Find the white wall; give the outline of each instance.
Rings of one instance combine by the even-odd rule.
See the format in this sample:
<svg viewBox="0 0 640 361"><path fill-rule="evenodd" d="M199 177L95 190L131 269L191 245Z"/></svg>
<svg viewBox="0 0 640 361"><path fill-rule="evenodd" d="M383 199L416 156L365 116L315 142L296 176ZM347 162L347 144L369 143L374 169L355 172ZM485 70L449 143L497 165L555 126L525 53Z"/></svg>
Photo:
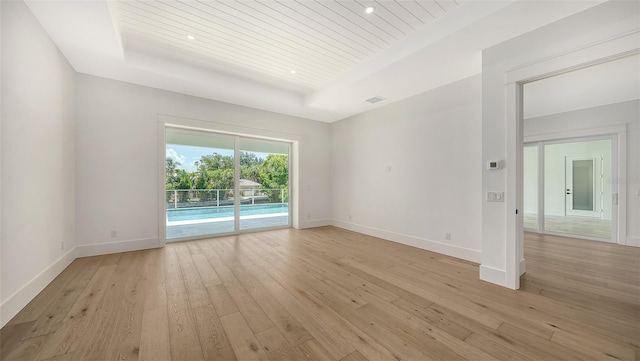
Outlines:
<svg viewBox="0 0 640 361"><path fill-rule="evenodd" d="M550 115L611 104L620 103L640 98L640 53L607 62L525 84L524 89L523 110L525 119L535 118Z"/></svg>
<svg viewBox="0 0 640 361"><path fill-rule="evenodd" d="M2 291L0 311L2 326L73 260L73 249L75 245L75 157L74 80L76 74L23 3L2 1L2 130L1 134L2 200L1 208L2 230L1 246L2 250Z"/></svg>
<svg viewBox="0 0 640 361"><path fill-rule="evenodd" d="M334 225L418 247L472 260L479 261L481 247L479 235L481 231L480 210L481 138L481 77L476 76L331 124L332 213ZM451 233L451 240L446 240L445 233Z"/></svg>
<svg viewBox="0 0 640 361"><path fill-rule="evenodd" d="M2 161L2 126L4 115L2 105L3 100L2 93L2 86L0 85L0 283L2 279L2 269L3 271L2 262L2 239L4 238L2 225L3 221L1 214L2 196L2 177L3 172ZM2 6L0 4L0 84L2 83L2 77L3 69L2 65L3 53L3 44L2 40L3 36ZM1 305L4 296L3 295L1 283L0 284L0 303ZM0 315L0 327L4 326L4 323Z"/></svg>
<svg viewBox="0 0 640 361"><path fill-rule="evenodd" d="M509 141L515 138L515 134L507 134L506 111L507 107L505 87L506 73L514 69L597 43L636 30L638 26L638 2L610 1L546 26L483 51L482 98L482 146L483 162L494 159L507 160L506 148ZM482 218L482 254L481 279L514 288L516 276L507 274L507 243L514 244L513 234L507 235L507 215L512 216L516 209L507 209L506 205L513 200L507 198L505 203L483 203ZM515 186L515 182L507 184L507 170L515 164L505 164L505 168L498 172L482 172L482 191L505 191L508 195Z"/></svg>
<svg viewBox="0 0 640 361"><path fill-rule="evenodd" d="M638 112L637 121L633 123L628 124L627 129L627 155L636 155L635 159L627 160L627 179L621 181L626 182L627 190L627 237L626 244L638 247L640 247L640 221L640 106L637 108Z"/></svg>
<svg viewBox="0 0 640 361"><path fill-rule="evenodd" d="M158 175L159 151L165 148L158 145L159 114L204 121L207 127L227 129L231 126L241 129L244 134L262 135L277 132L284 137L290 136L299 139L301 161L300 172L300 201L301 227L327 224L330 218L329 191L329 140L330 132L328 124L253 109L87 75L78 75L77 138L77 236L80 242L79 255L84 255L144 248L155 246L159 235L158 209L159 205ZM117 230L117 239L111 239L111 230Z"/></svg>

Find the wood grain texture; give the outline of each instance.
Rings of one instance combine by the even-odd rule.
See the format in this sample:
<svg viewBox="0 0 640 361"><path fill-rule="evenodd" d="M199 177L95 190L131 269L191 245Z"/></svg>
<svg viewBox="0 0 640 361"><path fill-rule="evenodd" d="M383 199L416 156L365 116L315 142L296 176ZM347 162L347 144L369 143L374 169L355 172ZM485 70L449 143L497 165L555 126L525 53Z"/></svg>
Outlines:
<svg viewBox="0 0 640 361"><path fill-rule="evenodd" d="M282 82L302 93L306 93L335 79L388 46L417 31L457 6L459 2L448 0L417 0L385 1L375 4L376 12L370 16L364 13L364 7L370 5L355 1L324 0L320 2L310 1L189 1L185 2L135 1L115 1L113 16L118 25L125 45L135 50L137 40L146 39L165 51L186 51L204 61L221 64L246 73L261 74L259 79L269 79L277 84ZM185 30L194 36L197 41L187 40ZM295 76L291 76L290 70L296 70Z"/></svg>
<svg viewBox="0 0 640 361"><path fill-rule="evenodd" d="M303 230L283 230L172 244L158 249L77 259L1 331L0 355L2 360L337 360L351 361L366 360L615 360L632 361L640 359L640 249L597 242L531 234L524 235L527 272L522 278L522 290L512 291L479 280L477 264L331 227Z"/></svg>

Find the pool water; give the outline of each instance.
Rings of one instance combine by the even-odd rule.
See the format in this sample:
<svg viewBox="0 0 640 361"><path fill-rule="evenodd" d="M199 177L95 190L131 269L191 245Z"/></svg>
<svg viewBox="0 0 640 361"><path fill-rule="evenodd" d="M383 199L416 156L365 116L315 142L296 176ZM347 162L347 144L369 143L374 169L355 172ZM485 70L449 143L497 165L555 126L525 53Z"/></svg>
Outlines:
<svg viewBox="0 0 640 361"><path fill-rule="evenodd" d="M234 215L234 206L221 206L219 207L210 207L179 209L170 209L166 210L167 216L167 220L170 222L196 220L216 218L233 217ZM240 216L269 214L276 213L288 213L288 204L271 204L267 205L240 205Z"/></svg>

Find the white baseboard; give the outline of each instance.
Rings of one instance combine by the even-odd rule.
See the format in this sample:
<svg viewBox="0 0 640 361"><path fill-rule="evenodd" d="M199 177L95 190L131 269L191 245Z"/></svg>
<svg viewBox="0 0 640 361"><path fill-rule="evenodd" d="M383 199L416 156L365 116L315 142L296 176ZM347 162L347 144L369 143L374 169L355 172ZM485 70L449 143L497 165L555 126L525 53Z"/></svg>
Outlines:
<svg viewBox="0 0 640 361"><path fill-rule="evenodd" d="M300 222L299 227L299 229L301 229L319 227L331 225L331 221L329 220L323 219L321 220L312 220L304 221Z"/></svg>
<svg viewBox="0 0 640 361"><path fill-rule="evenodd" d="M519 266L520 276L522 276L526 271L526 264L525 259L521 259Z"/></svg>
<svg viewBox="0 0 640 361"><path fill-rule="evenodd" d="M0 327L3 327L7 323L32 300L68 266L76 259L76 254L77 248L73 248L66 253L37 275L17 291L6 299L0 306Z"/></svg>
<svg viewBox="0 0 640 361"><path fill-rule="evenodd" d="M97 244L85 245L76 246L77 250L76 257L86 257L116 253L141 250L147 249L158 248L158 238L144 238L146 239L124 240L126 241L109 242Z"/></svg>
<svg viewBox="0 0 640 361"><path fill-rule="evenodd" d="M484 265L480 265L479 270L481 280L502 286L506 288L506 271L497 269Z"/></svg>
<svg viewBox="0 0 640 361"><path fill-rule="evenodd" d="M425 239L403 234L388 231L341 221L333 220L330 224L337 227L376 237L395 242L418 248L478 263L481 263L481 252L466 248Z"/></svg>
<svg viewBox="0 0 640 361"><path fill-rule="evenodd" d="M640 237L627 237L626 241L626 245L631 246L640 247Z"/></svg>

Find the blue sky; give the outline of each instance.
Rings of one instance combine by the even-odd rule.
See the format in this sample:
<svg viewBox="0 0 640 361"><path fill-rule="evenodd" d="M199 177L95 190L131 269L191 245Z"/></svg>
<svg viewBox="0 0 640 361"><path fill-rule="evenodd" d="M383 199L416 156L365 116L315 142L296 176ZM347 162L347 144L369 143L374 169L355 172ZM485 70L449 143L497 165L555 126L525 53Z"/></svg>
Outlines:
<svg viewBox="0 0 640 361"><path fill-rule="evenodd" d="M193 146L170 144L166 144L166 157L171 158L175 161L181 163L176 169L183 169L189 172L196 171L195 162L200 160L202 156L218 153L227 156L233 156L234 151L229 149L223 149ZM269 154L265 153L253 152L260 158L265 159Z"/></svg>

